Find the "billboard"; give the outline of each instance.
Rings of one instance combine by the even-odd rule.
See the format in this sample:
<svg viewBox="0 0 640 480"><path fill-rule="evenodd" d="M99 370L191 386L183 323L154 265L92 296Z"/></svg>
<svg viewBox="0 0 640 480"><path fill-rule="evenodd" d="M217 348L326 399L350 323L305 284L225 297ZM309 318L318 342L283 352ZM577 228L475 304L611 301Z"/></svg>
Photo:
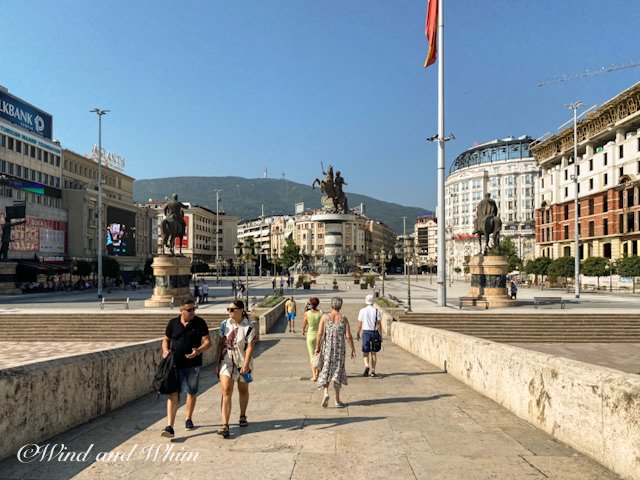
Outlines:
<svg viewBox="0 0 640 480"><path fill-rule="evenodd" d="M0 90L0 118L3 118L14 124L52 140L52 116L49 114L17 98L5 91Z"/></svg>
<svg viewBox="0 0 640 480"><path fill-rule="evenodd" d="M107 255L114 256L136 256L135 213L114 207L107 207L107 222L106 237Z"/></svg>

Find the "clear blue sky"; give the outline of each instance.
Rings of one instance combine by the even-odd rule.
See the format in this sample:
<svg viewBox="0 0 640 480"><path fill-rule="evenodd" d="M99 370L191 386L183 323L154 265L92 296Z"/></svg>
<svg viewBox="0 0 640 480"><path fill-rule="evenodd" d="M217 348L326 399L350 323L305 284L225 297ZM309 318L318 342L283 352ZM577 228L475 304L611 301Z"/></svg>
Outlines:
<svg viewBox="0 0 640 480"><path fill-rule="evenodd" d="M320 161L342 171L350 191L408 205L435 208L437 147L424 139L437 131L437 67L422 68L427 48L424 32L426 0L280 0L170 0L83 0L24 0L3 2L1 83L11 92L54 115L54 136L67 148L86 154L97 141L97 116L88 111L95 107L112 110L103 121L103 147L126 158L126 173L138 179L182 175L261 177L266 166L270 176L309 184L321 174ZM640 80L640 67L538 88L537 84L546 79L640 59L640 11L637 0L493 0L489 1L445 0L446 100L446 132L455 134L456 140L447 144L447 170L453 159L474 143L512 135L553 133L572 113L563 105L578 100L599 105Z"/></svg>

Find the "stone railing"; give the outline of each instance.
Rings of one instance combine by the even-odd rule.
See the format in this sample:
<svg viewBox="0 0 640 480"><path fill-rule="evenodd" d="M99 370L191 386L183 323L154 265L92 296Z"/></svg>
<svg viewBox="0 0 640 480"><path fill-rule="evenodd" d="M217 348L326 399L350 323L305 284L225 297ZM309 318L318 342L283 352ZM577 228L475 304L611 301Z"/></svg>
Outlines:
<svg viewBox="0 0 640 480"><path fill-rule="evenodd" d="M0 370L0 431L4 432L0 446L0 460L18 451L22 445L40 442L104 414L151 392L151 385L157 366L161 359L161 339L157 339L108 350L72 356L7 368ZM203 354L203 365L211 365L215 360L220 337L218 331L210 332L212 347ZM259 329L258 322L253 322L257 333Z"/></svg>
<svg viewBox="0 0 640 480"><path fill-rule="evenodd" d="M285 305L287 298L283 298L280 302L273 307L263 308L255 306L251 312L251 318L258 318L259 324L259 330L260 334L267 334L278 320L284 316L285 309Z"/></svg>
<svg viewBox="0 0 640 480"><path fill-rule="evenodd" d="M386 326L392 341L409 352L431 363L550 435L597 461L624 478L640 479L640 376L494 342L447 331L404 323L387 321Z"/></svg>

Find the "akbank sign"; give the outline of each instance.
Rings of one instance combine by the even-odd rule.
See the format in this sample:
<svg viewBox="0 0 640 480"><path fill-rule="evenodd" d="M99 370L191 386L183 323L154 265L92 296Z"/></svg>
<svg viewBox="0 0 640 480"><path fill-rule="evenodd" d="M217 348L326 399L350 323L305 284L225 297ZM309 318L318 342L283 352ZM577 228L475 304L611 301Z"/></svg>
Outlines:
<svg viewBox="0 0 640 480"><path fill-rule="evenodd" d="M52 139L52 116L32 106L27 104L6 92L0 90L0 117L49 139Z"/></svg>

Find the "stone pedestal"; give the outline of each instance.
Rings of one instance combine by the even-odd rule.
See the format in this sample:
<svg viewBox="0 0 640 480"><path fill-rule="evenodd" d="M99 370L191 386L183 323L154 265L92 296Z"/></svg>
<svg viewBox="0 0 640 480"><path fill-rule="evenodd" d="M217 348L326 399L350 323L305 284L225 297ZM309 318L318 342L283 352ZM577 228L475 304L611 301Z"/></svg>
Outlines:
<svg viewBox="0 0 640 480"><path fill-rule="evenodd" d="M12 295L21 294L22 292L20 289L16 288L15 279L15 275L16 271L17 263L13 262L0 262L0 295Z"/></svg>
<svg viewBox="0 0 640 480"><path fill-rule="evenodd" d="M190 296L190 291L189 286L191 278L191 262L190 258L182 256L175 256L161 255L154 258L152 265L153 272L155 279L155 286L152 297L148 299L144 302L145 307L169 307L173 297L177 302L183 298Z"/></svg>
<svg viewBox="0 0 640 480"><path fill-rule="evenodd" d="M509 263L507 257L491 255L486 256L480 255L474 255L469 262L469 269L471 276L471 289L468 296L470 296L484 299L488 301L489 308L498 308L515 306L517 302L510 299L507 286L507 275L509 271Z"/></svg>
<svg viewBox="0 0 640 480"><path fill-rule="evenodd" d="M315 268L319 273L328 274L334 274L347 273L353 265L353 259L346 260L345 255L343 235L343 228L346 223L354 222L356 218L354 214L331 213L319 213L312 215L311 220L315 222L321 222L325 224L324 245L324 256L322 264L316 265Z"/></svg>

